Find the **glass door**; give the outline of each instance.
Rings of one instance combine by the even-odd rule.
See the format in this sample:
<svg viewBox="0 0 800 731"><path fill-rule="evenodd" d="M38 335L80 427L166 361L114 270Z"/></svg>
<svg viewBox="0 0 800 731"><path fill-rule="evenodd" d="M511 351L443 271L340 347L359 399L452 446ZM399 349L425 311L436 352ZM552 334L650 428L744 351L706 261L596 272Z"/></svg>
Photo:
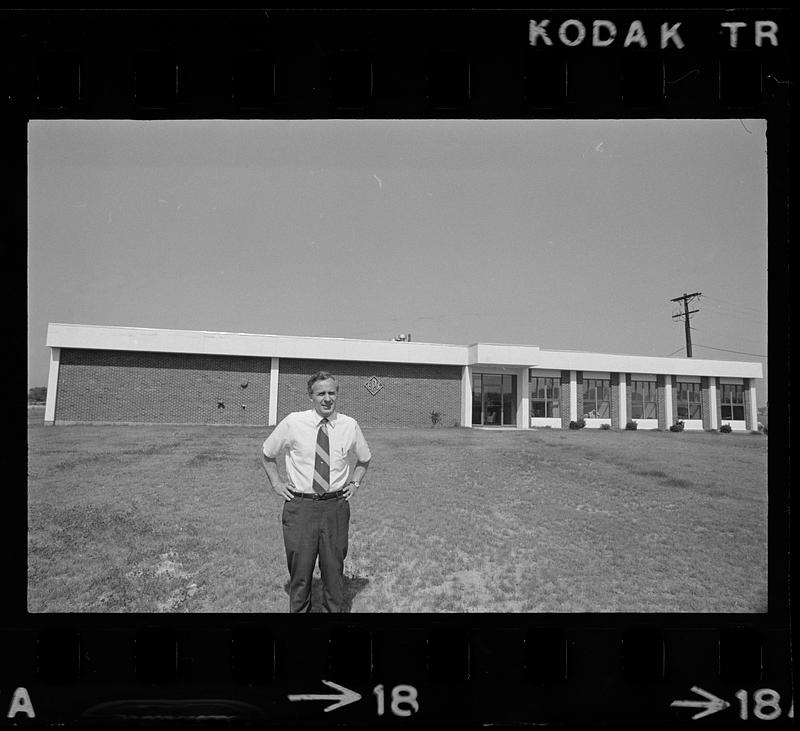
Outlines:
<svg viewBox="0 0 800 731"><path fill-rule="evenodd" d="M473 375L473 382L472 423L476 425L497 426L516 426L516 376L509 374L484 374L478 373Z"/></svg>
<svg viewBox="0 0 800 731"><path fill-rule="evenodd" d="M503 411L502 406L502 376L498 374L482 374L483 388L483 423L486 425L501 426L502 422Z"/></svg>
<svg viewBox="0 0 800 731"><path fill-rule="evenodd" d="M512 375L503 375L502 391L503 411L503 425L508 426L516 426L516 376Z"/></svg>

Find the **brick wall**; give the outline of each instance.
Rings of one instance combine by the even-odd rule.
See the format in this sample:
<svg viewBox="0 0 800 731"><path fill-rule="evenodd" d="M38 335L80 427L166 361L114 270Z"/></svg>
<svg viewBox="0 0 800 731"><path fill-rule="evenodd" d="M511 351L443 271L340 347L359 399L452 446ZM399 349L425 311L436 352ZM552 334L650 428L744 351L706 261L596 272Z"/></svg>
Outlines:
<svg viewBox="0 0 800 731"><path fill-rule="evenodd" d="M712 414L709 384L709 378L704 376L701 379L701 392L702 414L702 419L703 429L711 429L711 418Z"/></svg>
<svg viewBox="0 0 800 731"><path fill-rule="evenodd" d="M743 382L744 415L745 419L746 428L755 430L754 422L757 420L752 412L750 394L750 389L753 384L753 379L745 378Z"/></svg>
<svg viewBox="0 0 800 731"><path fill-rule="evenodd" d="M268 403L271 359L236 356L181 354L73 349L61 349L55 421L84 421L266 425L268 421ZM218 407L218 401L224 402L224 408Z"/></svg>
<svg viewBox="0 0 800 731"><path fill-rule="evenodd" d="M619 397L621 384L620 383L620 375L617 371L610 373L610 416L612 429L619 429L620 418ZM626 386L623 381L622 387Z"/></svg>
<svg viewBox="0 0 800 731"><path fill-rule="evenodd" d="M570 415L570 370L562 370L560 380L560 411L562 428L568 429L571 420Z"/></svg>
<svg viewBox="0 0 800 731"><path fill-rule="evenodd" d="M576 389L577 411L577 420L583 418L584 411L583 388L583 371L576 371Z"/></svg>
<svg viewBox="0 0 800 731"><path fill-rule="evenodd" d="M659 374L656 376L657 394L658 424L658 428L662 430L668 429L671 425L667 420L666 397L666 390L667 378L671 377Z"/></svg>
<svg viewBox="0 0 800 731"><path fill-rule="evenodd" d="M626 412L625 423L626 425L632 421L632 378L630 373L624 374L625 382Z"/></svg>
<svg viewBox="0 0 800 731"><path fill-rule="evenodd" d="M677 381L676 377L673 375L668 375L667 378L670 379L672 396L671 400L672 406L672 418L674 424L678 419L678 404Z"/></svg>
<svg viewBox="0 0 800 731"><path fill-rule="evenodd" d="M403 364L370 362L330 361L281 358L279 362L278 419L285 417L290 412L311 408L307 393L307 381L312 374L320 370L327 370L335 375L340 386L337 407L341 412L357 419L362 426L431 427L431 411L438 411L441 415L440 425L447 427L460 424L461 366ZM365 383L375 375L383 387L373 395L365 388Z"/></svg>

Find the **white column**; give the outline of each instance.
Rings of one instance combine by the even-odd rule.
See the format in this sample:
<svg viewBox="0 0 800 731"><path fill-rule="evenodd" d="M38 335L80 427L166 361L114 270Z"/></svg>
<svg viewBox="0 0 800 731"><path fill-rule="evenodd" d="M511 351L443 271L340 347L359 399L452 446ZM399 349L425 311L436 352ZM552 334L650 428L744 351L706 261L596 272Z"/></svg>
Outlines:
<svg viewBox="0 0 800 731"><path fill-rule="evenodd" d="M670 375L665 375L664 395L665 399L665 416L667 429L672 426L674 422L673 418L672 401L672 381Z"/></svg>
<svg viewBox="0 0 800 731"><path fill-rule="evenodd" d="M569 395L570 421L577 421L578 416L577 411L577 374L575 370L570 370Z"/></svg>
<svg viewBox="0 0 800 731"><path fill-rule="evenodd" d="M472 375L470 365L465 365L462 369L461 407L461 426L466 427L472 427Z"/></svg>
<svg viewBox="0 0 800 731"><path fill-rule="evenodd" d="M271 357L270 384L268 410L268 425L273 426L277 424L278 402L279 359L278 357Z"/></svg>
<svg viewBox="0 0 800 731"><path fill-rule="evenodd" d="M52 425L55 420L55 411L57 395L58 379L60 356L60 348L56 347L51 347L50 352L50 361L44 420L45 425Z"/></svg>
<svg viewBox="0 0 800 731"><path fill-rule="evenodd" d="M627 378L626 373L618 373L619 383L619 407L620 411L619 418L619 426L622 430L627 426L627 396L626 392L627 384Z"/></svg>
<svg viewBox="0 0 800 731"><path fill-rule="evenodd" d="M526 367L520 371L518 377L520 380L520 384L518 391L517 424L518 428L526 429L530 428L530 401L529 397L530 389L530 376L529 369Z"/></svg>
<svg viewBox="0 0 800 731"><path fill-rule="evenodd" d="M709 398L710 418L709 423L711 429L716 429L720 426L717 421L717 408L716 385L716 377L712 376L708 378Z"/></svg>
<svg viewBox="0 0 800 731"><path fill-rule="evenodd" d="M748 396L750 400L750 412L751 422L747 426L747 428L753 431L758 431L758 421L757 400L755 383L755 379L748 379L750 384L749 392Z"/></svg>

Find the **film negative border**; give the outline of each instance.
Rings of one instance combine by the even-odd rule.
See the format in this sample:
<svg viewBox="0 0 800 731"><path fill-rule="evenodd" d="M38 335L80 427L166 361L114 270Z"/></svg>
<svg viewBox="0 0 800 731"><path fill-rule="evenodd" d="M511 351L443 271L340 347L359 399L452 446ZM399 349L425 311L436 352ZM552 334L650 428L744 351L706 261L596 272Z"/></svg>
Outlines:
<svg viewBox="0 0 800 731"><path fill-rule="evenodd" d="M429 622L412 621L402 626L366 627L363 622L319 623L299 629L282 622L240 622L234 626L123 626L105 629L64 623L35 632L3 632L4 646L17 661L3 670L7 722L36 718L40 722L146 720L155 716L176 720L208 715L281 724L330 718L341 724L404 719L409 723L446 719L451 724L636 722L645 719L681 721L718 712L719 720L793 720L787 633L743 625L723 628L664 626L636 619L624 629L605 626L566 627L527 617L501 627L475 626L461 618L449 622L438 616Z"/></svg>
<svg viewBox="0 0 800 731"><path fill-rule="evenodd" d="M386 118L510 118L575 117L730 116L784 109L789 88L787 51L791 29L784 11L663 11L386 11L180 11L19 11L6 14L7 101L16 112L43 118L327 118L331 117Z"/></svg>
<svg viewBox="0 0 800 731"><path fill-rule="evenodd" d="M8 528L14 542L11 588L0 636L3 652L0 716L5 724L208 719L240 719L270 724L330 721L345 724L601 723L793 721L793 677L788 605L788 453L787 406L776 403L770 455L770 611L764 615L658 615L382 616L310 617L300 625L282 617L119 615L27 615L24 519ZM430 118L767 117L772 164L788 149L788 105L792 86L788 50L793 29L786 10L533 11L330 12L248 11L232 14L217 12L16 11L4 13L5 95L14 188L12 237L21 243L13 260L24 268L25 217L25 122L44 118L117 118L150 119ZM786 255L788 172L782 164L769 165L770 252L780 261ZM24 516L26 505L22 492L4 496L4 515ZM779 357L772 362L772 379L788 381L787 364ZM770 329L777 354L789 347L785 332ZM771 269L771 291L784 291L786 283ZM14 435L10 448L23 455L22 435ZM778 327L787 314L775 309Z"/></svg>

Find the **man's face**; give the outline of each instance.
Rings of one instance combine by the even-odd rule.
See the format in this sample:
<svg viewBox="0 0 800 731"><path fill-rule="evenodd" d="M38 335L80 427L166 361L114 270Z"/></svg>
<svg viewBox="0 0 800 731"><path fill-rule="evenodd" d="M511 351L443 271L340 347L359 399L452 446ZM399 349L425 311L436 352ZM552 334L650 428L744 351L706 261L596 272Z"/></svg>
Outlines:
<svg viewBox="0 0 800 731"><path fill-rule="evenodd" d="M314 409L320 416L329 418L334 412L336 407L337 389L337 383L331 379L316 381L312 386L312 391L310 397Z"/></svg>

